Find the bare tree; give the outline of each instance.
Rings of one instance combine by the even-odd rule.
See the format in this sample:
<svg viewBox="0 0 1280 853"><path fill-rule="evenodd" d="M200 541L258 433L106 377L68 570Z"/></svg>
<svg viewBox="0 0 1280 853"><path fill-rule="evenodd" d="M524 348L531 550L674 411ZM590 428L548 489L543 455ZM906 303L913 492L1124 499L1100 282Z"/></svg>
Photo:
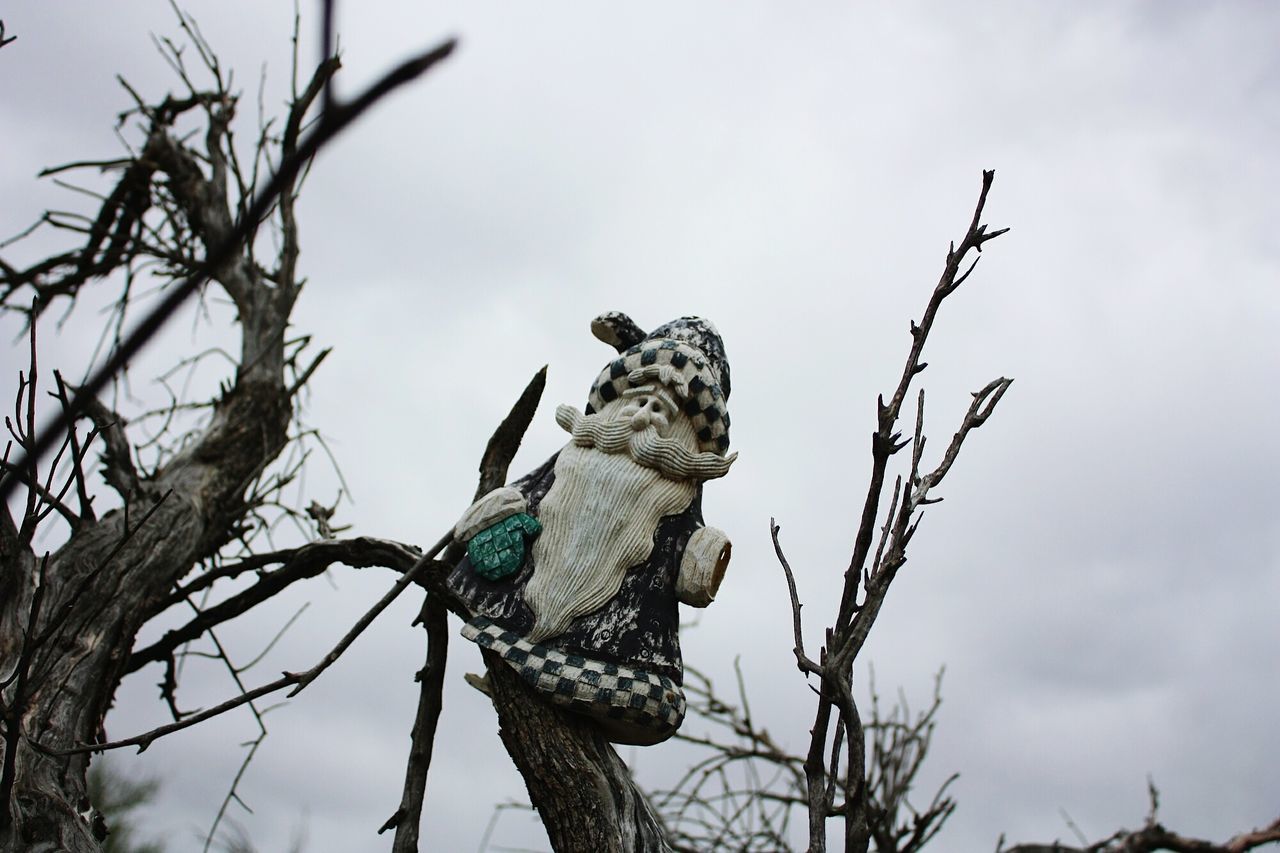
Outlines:
<svg viewBox="0 0 1280 853"><path fill-rule="evenodd" d="M5 494L21 483L27 496L16 519L6 505L0 516L0 683L3 688L3 769L0 773L0 848L7 850L94 850L101 833L85 819L87 754L102 741L102 722L121 676L151 659L167 665L166 694L178 728L209 715L183 715L173 699L174 646L159 645L133 657L134 638L144 623L173 607L194 609L185 631L206 632L337 559L410 568L418 554L402 546L386 559L382 543L316 543L320 548L254 554L264 514L280 509L280 493L297 472L286 451L308 437L295 420L295 398L326 353L307 358L308 339L289 334L289 318L301 287L295 202L301 180L317 149L387 91L427 70L451 52L449 42L401 65L352 102L336 102L327 88L340 63L329 57L305 80L294 80L294 98L281 126L266 125L247 152L238 145L233 131L239 101L215 55L190 19L180 15L186 46L164 40L162 47L184 91L150 101L124 84L134 103L120 118L134 140L124 156L56 166L46 176L97 169L115 178L92 213L47 212L37 224L68 234L74 246L23 268L0 261L0 307L27 315L30 333L30 368L23 374L2 467ZM166 411L142 414L169 423L186 412L200 417L190 431L161 428L150 435L109 407L98 391L185 294L199 289L207 278L235 305L241 336L234 370L214 400L175 400ZM43 388L35 332L51 306L110 280L123 283L108 330L107 369L75 389L54 372L59 425L38 434L36 408ZM156 279L169 289L138 335L123 335L125 316L137 307L139 284ZM260 575L255 587L206 611L192 597L219 581L251 571ZM55 519L64 524L64 544L40 555L33 548L38 528ZM115 492L114 500L91 493L87 461L91 450L100 452L103 484ZM40 453L49 436L60 437L62 447L47 464ZM288 682L301 690L326 662ZM250 703L268 691L250 691L238 704ZM145 747L159 732L132 741Z"/></svg>
<svg viewBox="0 0 1280 853"><path fill-rule="evenodd" d="M290 332L290 318L301 288L296 198L316 151L389 90L429 70L453 50L449 41L399 66L352 101L338 101L329 86L340 64L332 54L331 10L326 6L321 36L326 58L306 77L295 74L290 108L279 122L263 122L247 148L236 137L240 99L192 19L179 14L185 41L160 43L181 84L180 93L151 98L124 85L132 103L119 120L129 147L125 154L55 166L43 174L105 173L112 183L89 212L48 211L34 226L64 234L69 248L25 266L0 261L0 308L26 316L28 353L0 472L0 487L18 499L0 512L0 850L97 850L107 828L90 814L86 777L90 754L127 746L137 747L236 708L247 708L261 724L266 696L304 691L408 587L421 589L426 652L401 801L383 826L395 851L416 851L424 791L441 704L449 612L463 612L442 581L460 552L447 533L429 548L372 537L339 538L331 506L292 503L284 496L317 436L301 421L296 399L328 351L309 354L310 337ZM881 405L871 447L873 470L842 598L815 660L804 648L799 596L774 523L771 532L791 592L797 666L816 681L816 712L808 752L793 756L752 721L744 686L736 706L717 698L709 678L690 672L695 711L718 735L684 734L708 755L670 790L646 796L606 738L587 722L537 700L509 668L486 658L500 733L557 850L774 849L786 846L792 811L806 813L811 851L825 849L827 820L844 820L847 850L917 851L932 839L955 807L944 786L921 808L910 797L928 747L940 698L914 717L904 701L884 716L875 697L865 723L854 700L853 668L926 507L970 433L985 423L1011 381L997 378L977 392L953 439L931 469L924 464L923 395L918 396L913 438L902 440L898 422L939 307L973 272L965 259L1003 231L988 232L980 220L994 174L986 172L973 221L946 266L918 325L898 387ZM388 568L397 576L387 593L313 666L258 685L221 649L216 630L296 584L338 565ZM126 413L110 391L133 354L187 296L219 292L234 304L240 338L232 369L213 398L189 399L179 391L159 410ZM76 385L41 369L37 334L52 308L105 285L120 288L105 334L103 366ZM156 729L108 742L102 725L121 677L153 662L165 667L161 693L174 721ZM181 709L178 673L186 644L207 636L241 692L197 714ZM477 496L501 484L542 392L544 375L538 372L495 432L481 460ZM275 548L269 533L284 518L308 528L312 541L295 548ZM165 289L137 332L125 334L126 319L140 311L144 283ZM135 640L148 621L178 613L177 625L143 648ZM1245 850L1276 837L1276 826L1222 846L1166 849ZM1154 810L1146 828L1090 850L1138 837L1183 843L1154 823ZM884 495L891 458L910 445L909 468ZM55 427L37 430L37 408L46 395L56 408ZM37 535L53 526L60 546L40 552Z"/></svg>

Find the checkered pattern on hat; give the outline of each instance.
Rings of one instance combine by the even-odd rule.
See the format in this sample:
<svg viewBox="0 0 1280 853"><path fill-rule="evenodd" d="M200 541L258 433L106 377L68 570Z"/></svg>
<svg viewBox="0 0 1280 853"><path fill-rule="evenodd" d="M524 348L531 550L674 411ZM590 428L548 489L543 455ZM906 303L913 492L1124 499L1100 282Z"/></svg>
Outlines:
<svg viewBox="0 0 1280 853"><path fill-rule="evenodd" d="M499 654L526 682L552 702L589 715L627 721L663 733L674 732L683 720L686 708L686 699L680 686L664 675L566 653L528 640L497 625L485 617L476 616L463 626L461 633L466 638Z"/></svg>
<svg viewBox="0 0 1280 853"><path fill-rule="evenodd" d="M700 450L724 454L729 446L729 419L725 397L715 370L705 355L689 344L669 338L647 339L628 349L603 369L589 392L587 414L601 411L605 405L615 400L631 387L651 383L651 378L633 382L630 378L632 371L651 366L670 366L685 382L688 392L680 402L683 410L693 423Z"/></svg>

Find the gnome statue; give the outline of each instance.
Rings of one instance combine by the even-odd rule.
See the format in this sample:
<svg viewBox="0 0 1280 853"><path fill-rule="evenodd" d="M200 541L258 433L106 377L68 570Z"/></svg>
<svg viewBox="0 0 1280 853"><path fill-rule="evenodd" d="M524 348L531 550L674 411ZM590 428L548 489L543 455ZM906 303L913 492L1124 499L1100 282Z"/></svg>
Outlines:
<svg viewBox="0 0 1280 853"><path fill-rule="evenodd" d="M730 371L720 336L710 321L689 316L671 322L646 335L627 315L613 312L593 320L592 332L619 352L592 384L584 412L561 404L555 420L572 437L558 454L511 486L495 489L470 507L453 530L468 550L447 581L472 614L462 632L465 637L497 654L544 699L590 718L611 741L634 744L657 744L673 735L685 715L677 601L704 608L715 596L729 559L731 545L723 532L703 524L701 509L702 482L724 476L737 455L728 455Z"/></svg>

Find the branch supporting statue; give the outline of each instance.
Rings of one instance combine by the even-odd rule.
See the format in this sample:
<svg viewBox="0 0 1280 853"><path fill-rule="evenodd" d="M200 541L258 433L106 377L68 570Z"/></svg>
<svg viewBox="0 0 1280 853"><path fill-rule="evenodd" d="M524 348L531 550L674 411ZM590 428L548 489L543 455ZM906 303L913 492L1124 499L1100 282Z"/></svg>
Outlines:
<svg viewBox="0 0 1280 853"><path fill-rule="evenodd" d="M593 320L592 333L618 351L592 384L584 412L562 404L555 421L572 436L558 454L514 484L489 492L469 508L454 528L454 537L467 545L467 553L447 582L473 615L461 631L466 638L496 653L546 700L591 718L611 741L635 744L659 743L675 733L685 714L677 602L704 608L715 598L731 553L727 535L702 523L702 483L726 475L737 454L728 454L730 373L720 336L711 322L695 317L679 318L646 334L624 314L608 313Z"/></svg>

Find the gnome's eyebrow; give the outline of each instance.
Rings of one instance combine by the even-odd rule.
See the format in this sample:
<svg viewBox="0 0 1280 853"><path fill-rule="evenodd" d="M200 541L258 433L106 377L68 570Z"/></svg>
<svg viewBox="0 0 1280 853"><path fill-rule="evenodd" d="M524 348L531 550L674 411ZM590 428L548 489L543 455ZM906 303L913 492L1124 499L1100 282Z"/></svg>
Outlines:
<svg viewBox="0 0 1280 853"><path fill-rule="evenodd" d="M658 397L671 411L679 411L679 407L674 398L665 388L659 385L651 384L625 389L622 394L623 397L630 397L648 394Z"/></svg>
<svg viewBox="0 0 1280 853"><path fill-rule="evenodd" d="M649 365L632 370L627 377L633 385L638 385L648 379L656 379L660 385L671 388L682 399L688 398L689 394L688 383L681 371L668 364L661 365Z"/></svg>

